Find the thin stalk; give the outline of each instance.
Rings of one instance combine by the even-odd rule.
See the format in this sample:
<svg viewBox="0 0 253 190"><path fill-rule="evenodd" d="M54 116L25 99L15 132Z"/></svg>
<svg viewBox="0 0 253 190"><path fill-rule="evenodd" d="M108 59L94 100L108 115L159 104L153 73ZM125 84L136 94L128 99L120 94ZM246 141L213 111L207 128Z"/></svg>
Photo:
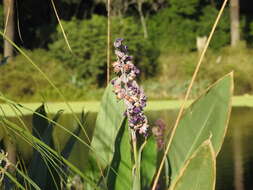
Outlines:
<svg viewBox="0 0 253 190"><path fill-rule="evenodd" d="M64 38L69 50L70 50L71 53L72 51L72 50L68 40L65 32L62 25L56 9L55 5L53 0L51 0L51 5L52 3L53 9L54 11L60 27L62 31L63 35Z"/></svg>
<svg viewBox="0 0 253 190"><path fill-rule="evenodd" d="M136 132L134 130L130 129L131 131L132 143L133 149L134 159L133 174L132 172L133 178L133 189L136 190L134 189L139 189L140 185L140 165L138 157L137 143Z"/></svg>
<svg viewBox="0 0 253 190"><path fill-rule="evenodd" d="M137 142L135 131L133 130L131 130L132 141L133 147L134 158L135 164L137 163L138 159L137 143L136 140Z"/></svg>
<svg viewBox="0 0 253 190"><path fill-rule="evenodd" d="M209 45L214 33L222 14L228 1L229 0L224 0L223 4L221 8L213 25L212 29L210 33L207 41L199 59L198 63L196 67L193 75L189 86L186 93L184 100L182 104L179 112L175 123L173 129L171 133L171 136L167 145L160 165L154 181L152 188L152 190L155 190L164 164L166 159L166 155L167 155L172 142L174 136L180 120L184 110L184 108L189 97L191 90L196 78L199 71L200 67L203 62L204 57Z"/></svg>
<svg viewBox="0 0 253 190"><path fill-rule="evenodd" d="M111 54L110 56L111 36L111 22L110 18L111 12L111 1L109 0L107 0L107 85L109 84L110 78L110 62Z"/></svg>

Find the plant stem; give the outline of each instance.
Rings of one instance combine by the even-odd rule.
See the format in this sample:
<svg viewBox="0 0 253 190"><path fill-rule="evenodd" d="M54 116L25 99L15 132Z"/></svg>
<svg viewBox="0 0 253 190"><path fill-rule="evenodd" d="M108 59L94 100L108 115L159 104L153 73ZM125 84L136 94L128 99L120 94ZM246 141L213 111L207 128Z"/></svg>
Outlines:
<svg viewBox="0 0 253 190"><path fill-rule="evenodd" d="M139 190L140 188L140 165L138 157L137 142L136 135L135 131L131 129L131 133L133 149L134 158L133 175L133 190Z"/></svg>
<svg viewBox="0 0 253 190"><path fill-rule="evenodd" d="M137 144L136 140L137 142L135 131L133 130L131 130L132 139L133 147L134 157L135 165L138 160L138 153L137 148Z"/></svg>

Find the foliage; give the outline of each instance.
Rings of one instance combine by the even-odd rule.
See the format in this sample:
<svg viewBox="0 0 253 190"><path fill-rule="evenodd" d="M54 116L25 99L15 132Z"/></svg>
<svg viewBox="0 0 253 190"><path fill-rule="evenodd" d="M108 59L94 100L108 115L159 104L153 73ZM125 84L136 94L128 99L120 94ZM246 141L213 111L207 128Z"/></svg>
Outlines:
<svg viewBox="0 0 253 190"><path fill-rule="evenodd" d="M229 18L229 14L228 9L225 9L225 10L221 19L215 31L215 34L210 44L210 47L214 49L219 49L224 46L229 44L230 40L230 31ZM211 6L207 6L201 10L202 14L199 19L197 30L197 34L200 36L208 36L208 35L212 28L212 26L216 17L218 14L218 10L215 8Z"/></svg>
<svg viewBox="0 0 253 190"><path fill-rule="evenodd" d="M82 21L74 19L68 22L66 21L62 23L66 32L69 41L73 51L73 53L70 52L67 47L65 41L62 37L62 33L59 26L58 27L54 42L49 46L52 54L55 58L65 63L65 69L71 69L73 73L71 77L75 77L77 81L88 84L97 82L99 78L103 77L106 66L106 50L100 47L106 47L106 22L105 18L97 16L93 16L92 20Z"/></svg>
<svg viewBox="0 0 253 190"><path fill-rule="evenodd" d="M197 80L192 90L191 97L194 98L199 95L202 90L206 88L208 83L216 81L219 77L232 70L234 71L235 83L235 95L241 95L247 93L251 93L253 90L253 80L251 76L253 75L252 64L251 58L252 50L247 48L245 42L240 42L235 48L227 47L222 48L218 51L209 50L206 55L203 61L203 65L202 69L197 78ZM147 90L147 94L148 94L150 98L160 99L165 98L181 98L184 93L185 92L199 57L199 54L196 52L186 53L181 53L170 53L169 54L160 56L159 60L160 64L160 69L158 72L160 76L152 80L145 81L143 84ZM160 93L157 94L158 89Z"/></svg>
<svg viewBox="0 0 253 190"><path fill-rule="evenodd" d="M22 55L15 57L15 59L2 67L0 71L1 73L1 79L0 84L1 88L1 92L6 95L10 95L13 97L17 97L22 98L22 96L32 97L35 93L39 94L44 89L49 88L48 82L39 74L37 72L32 66L28 64L26 59ZM26 51L32 60L33 59L44 72L47 73L50 78L56 79L57 85L64 83L66 83L67 76L67 72L63 70L63 69L60 63L51 58L47 52L41 49L38 49L34 51ZM66 74L65 76L61 73L63 72ZM43 86L43 88L39 87Z"/></svg>
<svg viewBox="0 0 253 190"><path fill-rule="evenodd" d="M70 69L72 72L72 77L76 78L77 81L82 84L97 84L101 85L104 84L106 73L106 49L102 47L106 47L106 18L101 16L94 15L92 19L83 21L74 19L62 23L65 29L73 51L73 54L68 50L59 27L55 36L54 41L49 47L53 56L57 59L64 63L66 69ZM149 42L142 38L142 31L139 24L135 23L134 18L116 19L112 19L113 25L112 37L115 38L121 36L128 41L131 47L130 52L134 55L137 66L141 67L143 71L143 76L155 75L156 62L155 62L158 55Z"/></svg>
<svg viewBox="0 0 253 190"><path fill-rule="evenodd" d="M191 16L196 15L194 14L198 13L198 9L200 2L200 0L187 0L189 1L181 0L170 0L171 9L174 13L178 13L180 15L187 16L185 15Z"/></svg>
<svg viewBox="0 0 253 190"><path fill-rule="evenodd" d="M60 179L66 181L67 177L63 175L69 175L68 166L56 159L52 158L55 163L59 164L59 168L55 168L54 164L47 159L43 152L45 150L38 148L39 146L38 144L37 147L34 149L32 158L28 170L28 176L42 189L53 189L57 186L60 187ZM32 131L34 136L38 138L53 149L55 149L53 138L53 133L55 125L54 121L57 122L63 111L59 111L52 120L52 122L48 122L44 104L38 108L33 115L33 126ZM72 150L76 140L72 135L68 140L60 155L67 160ZM81 126L77 126L77 127L73 133L78 136L79 135ZM85 119L83 114L81 119L83 124ZM36 115L40 113L42 115ZM56 178L57 182L54 181Z"/></svg>
<svg viewBox="0 0 253 190"><path fill-rule="evenodd" d="M186 1L185 0L183 4L182 1L173 0L169 3L171 3L171 7L166 8L156 14L150 19L148 21L148 25L150 36L150 38L162 52L167 53L168 49L173 52L178 51L187 51L196 49L196 36L208 36L215 19L218 13L218 11L215 7L208 5L203 6L199 0L194 0ZM228 10L226 10L221 20L219 25L216 30L215 36L212 40L211 46L209 47L216 49L224 46L228 44L229 40L229 19ZM189 3L189 6L184 5Z"/></svg>
<svg viewBox="0 0 253 190"><path fill-rule="evenodd" d="M46 99L48 101L59 101L59 96L58 94L38 71L31 66L26 59L22 56L18 54L13 60L2 66L1 65L0 72L1 77L0 84L0 91L6 96L12 99L19 101L24 101L28 102L41 101ZM73 73L65 68L64 69L64 64L52 57L50 53L42 49L36 49L32 51L25 51L28 55L38 66L41 70L47 74L47 75L61 91L67 99L74 100L95 100L99 99L102 95L104 89L97 89L93 86L80 86L71 75Z"/></svg>

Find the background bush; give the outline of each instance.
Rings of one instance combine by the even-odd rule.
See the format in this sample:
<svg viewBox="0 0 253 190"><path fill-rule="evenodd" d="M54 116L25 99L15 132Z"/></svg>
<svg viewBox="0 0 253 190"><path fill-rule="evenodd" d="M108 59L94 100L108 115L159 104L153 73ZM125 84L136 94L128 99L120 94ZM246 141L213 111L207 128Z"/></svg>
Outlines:
<svg viewBox="0 0 253 190"><path fill-rule="evenodd" d="M171 7L162 10L152 17L149 21L150 39L154 40L157 48L161 49L162 52L168 52L168 49L173 52L178 51L180 52L185 51L191 51L196 49L196 36L208 36L211 30L213 24L218 13L218 9L210 5L207 5L201 8L199 8L202 2L198 0L192 0L182 3L181 1L173 0L169 2L171 3ZM215 32L215 34L210 45L211 48L216 49L223 47L229 43L230 37L229 30L230 30L228 9L226 9L220 22ZM190 5L186 6L185 3Z"/></svg>
<svg viewBox="0 0 253 190"><path fill-rule="evenodd" d="M77 85L84 85L97 84L100 86L105 84L106 70L106 55L107 51L106 48L107 34L106 17L95 15L89 20L80 21L82 20L73 19L70 21L65 21L62 23L66 32L69 42L70 42L73 53L69 51L59 26L58 25L57 32L53 38L53 43L49 45L49 48L53 57L58 60L64 63L64 66L71 71L71 76L77 83ZM121 37L125 39L127 44L130 48L130 54L134 56L136 64L140 67L143 73L142 76L145 77L154 75L156 70L156 61L158 54L149 41L144 39L140 24L136 23L132 17L122 19L116 18L111 22L113 23L112 30L112 39ZM115 55L112 53L112 60L115 60Z"/></svg>

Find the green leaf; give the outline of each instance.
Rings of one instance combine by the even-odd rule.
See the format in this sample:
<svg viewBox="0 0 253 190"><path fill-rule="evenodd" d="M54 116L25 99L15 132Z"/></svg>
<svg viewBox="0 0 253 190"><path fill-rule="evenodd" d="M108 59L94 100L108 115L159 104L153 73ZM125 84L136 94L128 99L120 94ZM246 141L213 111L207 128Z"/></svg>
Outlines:
<svg viewBox="0 0 253 190"><path fill-rule="evenodd" d="M100 177L102 172L104 173L105 168L108 167L112 160L114 152L114 143L120 127L122 126L125 117L124 113L126 109L123 102L117 100L115 95L113 92L113 87L110 83L107 87L104 93L101 103L96 122L95 127L91 144L91 150L89 154L88 162L87 167L85 170L85 175L92 181L98 185L100 178L100 184L106 185L105 178L107 176L102 176L102 180ZM86 189L95 189L88 184L87 184Z"/></svg>
<svg viewBox="0 0 253 190"><path fill-rule="evenodd" d="M61 157L62 155L65 159L69 159L68 158L74 146L77 141L77 139L72 135L71 135L68 140L66 144L61 152ZM81 130L81 126L78 124L76 128L73 133L74 134L77 136L79 136ZM81 115L81 121L80 119L81 124L84 124L86 119L87 119L87 114L83 114L85 113L83 111Z"/></svg>
<svg viewBox="0 0 253 190"><path fill-rule="evenodd" d="M175 180L175 183L168 189L171 190L214 190L215 188L216 172L216 156L212 145L210 140L207 140L194 152L192 156L181 169L178 176Z"/></svg>
<svg viewBox="0 0 253 190"><path fill-rule="evenodd" d="M41 151L36 150L39 149L39 144L38 146L35 150L34 148L33 157L30 166L29 165L28 173L30 177L40 188L44 189L47 185L52 183L50 179L54 176L51 176L48 165L47 160ZM51 121L48 125L47 123L49 122L45 122L46 118L43 118L34 114L33 117L33 121L37 121L33 123L33 128L40 129L36 131L39 132L43 132L43 134L37 134L44 143L52 148L54 148L52 133L53 133L53 129L54 123L52 122ZM44 105L41 106L41 107L36 110L39 114L46 116L46 111L45 113ZM57 113L52 120L56 123L63 111L61 110L57 112ZM47 124L46 126L42 126L46 124ZM38 122L41 121L41 123Z"/></svg>
<svg viewBox="0 0 253 190"><path fill-rule="evenodd" d="M111 162L114 152L114 145L115 139L121 125L122 125L124 118L125 118L124 113L126 109L124 105L124 102L120 101L117 100L115 95L113 92L113 87L110 83L105 91L104 95L103 96L100 108L97 118L93 137L92 141L91 146L96 152L95 153L95 157L102 161L103 168L104 168Z"/></svg>
<svg viewBox="0 0 253 190"><path fill-rule="evenodd" d="M71 135L68 140L66 144L61 152L61 156L66 159L68 159L74 146L77 141L76 137L72 135ZM67 181L67 178L70 173L68 169L68 165L63 162L61 164L62 169L66 175L62 176L62 181ZM82 111L80 122L83 126L86 120L88 114L86 114L83 112ZM73 133L74 135L79 136L81 129L81 127L79 123ZM63 184L64 188L66 188L65 185L67 184Z"/></svg>
<svg viewBox="0 0 253 190"><path fill-rule="evenodd" d="M210 88L197 100L187 109L183 117L180 121L173 138L171 146L168 153L168 156L171 168L171 184L175 183L175 180L178 176L181 169L200 145L204 141L212 135L211 140L216 155L217 155L223 143L226 131L231 109L231 100L233 88L233 75L234 74L230 73L217 82Z"/></svg>
<svg viewBox="0 0 253 190"><path fill-rule="evenodd" d="M132 185L132 169L133 167L131 159L131 146L130 142L131 142L130 138L128 122L127 123L126 118L120 129L118 133L114 144L115 150L115 152L113 156L112 162L109 169L108 179L107 183L108 187L108 189L123 190L127 189L131 189Z"/></svg>
<svg viewBox="0 0 253 190"><path fill-rule="evenodd" d="M32 120L32 124L33 128L32 131L34 136L40 139L42 138L42 136L48 125L48 120L46 119L47 115L46 113L44 104L43 103L40 107L35 110L35 113L33 113ZM36 114L39 113L40 115ZM43 116L45 117L42 117Z"/></svg>
<svg viewBox="0 0 253 190"><path fill-rule="evenodd" d="M150 189L151 184L156 170L158 156L156 140L155 139L152 135L147 141L147 142L142 152L141 159L141 188L142 190L146 190Z"/></svg>

